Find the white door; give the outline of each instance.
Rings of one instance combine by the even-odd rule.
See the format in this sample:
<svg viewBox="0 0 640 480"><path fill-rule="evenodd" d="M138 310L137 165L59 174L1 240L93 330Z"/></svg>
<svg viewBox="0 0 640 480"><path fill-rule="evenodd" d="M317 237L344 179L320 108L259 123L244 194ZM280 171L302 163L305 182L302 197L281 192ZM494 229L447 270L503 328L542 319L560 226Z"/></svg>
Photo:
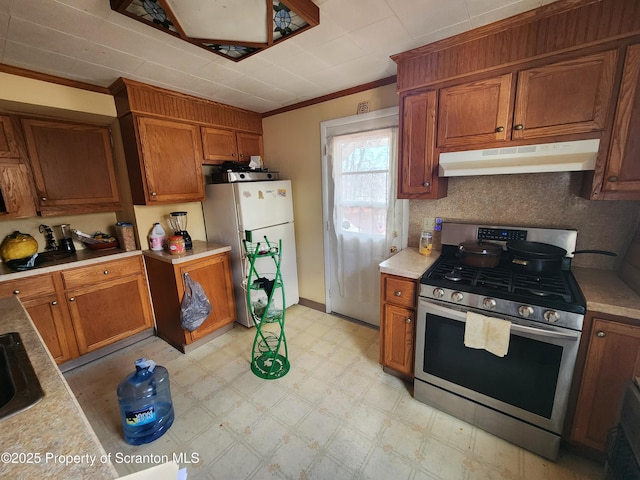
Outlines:
<svg viewBox="0 0 640 480"><path fill-rule="evenodd" d="M396 199L397 168L397 108L322 123L322 132L325 148L323 159L323 186L325 227L325 266L327 311L341 314L374 325L379 325L380 300L379 295L379 263L390 256L391 252L406 247L407 226L405 221L408 202Z"/></svg>

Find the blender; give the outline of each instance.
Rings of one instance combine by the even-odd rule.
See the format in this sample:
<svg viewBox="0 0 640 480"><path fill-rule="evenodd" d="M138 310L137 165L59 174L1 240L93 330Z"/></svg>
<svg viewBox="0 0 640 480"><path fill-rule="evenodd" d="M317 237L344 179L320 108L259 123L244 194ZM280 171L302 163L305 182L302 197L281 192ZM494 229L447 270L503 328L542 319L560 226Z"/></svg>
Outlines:
<svg viewBox="0 0 640 480"><path fill-rule="evenodd" d="M58 225L53 226L56 230L59 237L59 245L58 250L64 251L68 252L72 254L76 252L73 241L71 228L69 224L62 224Z"/></svg>
<svg viewBox="0 0 640 480"><path fill-rule="evenodd" d="M174 231L174 235L178 235L183 237L186 251L192 249L192 241L186 229L187 227L187 212L183 211L170 212L169 224Z"/></svg>

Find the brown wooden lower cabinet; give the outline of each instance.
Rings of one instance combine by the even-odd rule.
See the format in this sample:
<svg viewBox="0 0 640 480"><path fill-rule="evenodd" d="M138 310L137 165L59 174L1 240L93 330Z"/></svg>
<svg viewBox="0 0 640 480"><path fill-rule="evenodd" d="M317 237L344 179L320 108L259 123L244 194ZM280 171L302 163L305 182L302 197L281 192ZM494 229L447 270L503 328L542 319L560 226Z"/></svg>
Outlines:
<svg viewBox="0 0 640 480"><path fill-rule="evenodd" d="M56 362L61 364L145 330L153 327L153 317L142 257L138 255L88 266L71 268L46 274L32 276L0 283L0 296L15 295L19 297Z"/></svg>
<svg viewBox="0 0 640 480"><path fill-rule="evenodd" d="M621 317L617 317L596 313L590 313L585 320L585 332L588 337L582 339L587 342L586 358L584 362L571 434L571 441L600 453L604 452L607 433L615 424L625 388L634 377L640 376L640 322Z"/></svg>
<svg viewBox="0 0 640 480"><path fill-rule="evenodd" d="M176 259L179 263L168 262L151 256L145 257L151 292L156 318L158 336L162 338L183 352L187 350L189 345L233 323L236 318L236 310L230 263L230 255L228 251L192 260ZM201 285L212 306L211 313L197 329L191 332L182 328L180 317L181 304L185 291L184 277L185 273Z"/></svg>
<svg viewBox="0 0 640 480"><path fill-rule="evenodd" d="M417 282L411 279L381 273L381 299L380 348L380 363L385 367L407 378L412 378L414 370L413 364L414 360L416 302Z"/></svg>

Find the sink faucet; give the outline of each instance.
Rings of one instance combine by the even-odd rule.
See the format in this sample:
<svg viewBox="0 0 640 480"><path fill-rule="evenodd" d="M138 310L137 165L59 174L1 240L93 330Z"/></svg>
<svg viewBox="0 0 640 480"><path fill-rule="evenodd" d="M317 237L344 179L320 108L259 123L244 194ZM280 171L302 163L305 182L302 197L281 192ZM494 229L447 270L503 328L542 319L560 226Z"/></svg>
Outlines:
<svg viewBox="0 0 640 480"><path fill-rule="evenodd" d="M51 228L47 225L41 224L39 227L39 233L45 233L46 245L45 250L48 251L57 250L58 246L55 239Z"/></svg>

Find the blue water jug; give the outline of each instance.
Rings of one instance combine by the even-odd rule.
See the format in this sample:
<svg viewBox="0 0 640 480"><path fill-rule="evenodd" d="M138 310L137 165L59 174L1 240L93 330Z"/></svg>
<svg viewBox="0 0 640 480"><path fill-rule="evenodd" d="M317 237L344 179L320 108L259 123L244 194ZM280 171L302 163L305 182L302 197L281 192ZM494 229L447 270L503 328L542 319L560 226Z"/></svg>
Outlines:
<svg viewBox="0 0 640 480"><path fill-rule="evenodd" d="M164 434L172 425L174 418L174 412L172 404L168 371L163 366L158 366L151 360L141 358L135 361L136 371L120 382L117 388L117 393L124 433L124 438L127 443L134 445L138 445L152 442Z"/></svg>

